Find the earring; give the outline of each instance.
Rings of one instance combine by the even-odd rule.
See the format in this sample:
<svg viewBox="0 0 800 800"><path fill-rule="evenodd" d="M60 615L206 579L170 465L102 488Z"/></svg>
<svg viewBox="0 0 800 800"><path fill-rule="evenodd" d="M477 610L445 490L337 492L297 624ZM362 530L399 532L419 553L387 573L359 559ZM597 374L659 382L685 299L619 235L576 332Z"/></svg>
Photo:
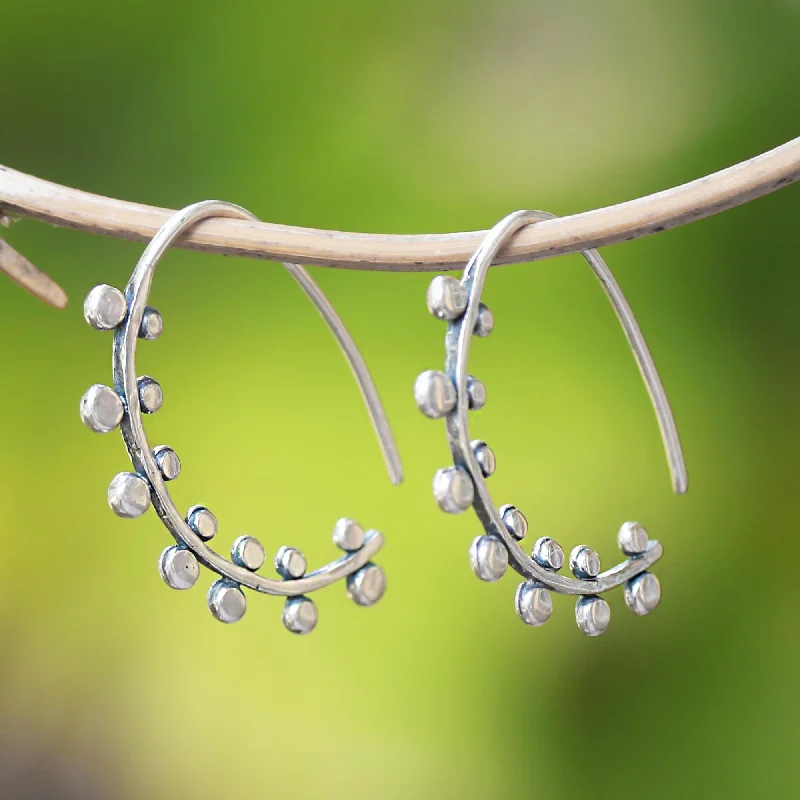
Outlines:
<svg viewBox="0 0 800 800"><path fill-rule="evenodd" d="M637 615L647 614L659 604L661 591L658 579L647 570L662 556L662 545L650 540L642 525L627 521L618 532L618 543L627 560L602 573L598 553L583 544L572 549L568 562L574 577L558 574L565 560L561 546L551 537L538 538L529 557L520 544L529 527L524 514L513 505L494 506L485 481L496 470L495 454L485 441L471 439L467 412L481 409L486 403L486 386L467 371L471 336L487 337L493 329L495 319L481 297L488 269L503 244L521 227L555 216L540 211L517 211L504 218L490 231L465 268L461 281L443 275L433 279L426 296L430 314L447 322L445 371L425 371L417 378L414 389L417 406L428 418L444 418L454 465L436 472L432 493L443 511L457 515L472 505L486 533L473 540L469 553L473 570L481 581L500 580L509 565L524 578L515 595L516 612L527 625L540 626L553 614L550 591L578 596L575 612L579 629L591 637L604 633L610 621L610 607L600 595L622 583L626 604ZM656 411L676 494L685 492L688 484L685 462L670 405L639 326L613 274L595 249L582 252L607 294L626 334Z"/></svg>
<svg viewBox="0 0 800 800"><path fill-rule="evenodd" d="M217 518L206 506L195 505L184 515L177 510L166 484L178 477L182 466L176 453L166 444L151 448L145 432L142 415L158 412L164 400L160 384L150 376L138 375L135 362L137 339L154 340L162 333L163 323L158 311L147 303L156 264L173 241L188 228L204 218L224 216L248 220L257 219L242 207L214 200L188 206L167 221L145 249L123 293L105 284L90 290L83 311L88 324L98 330L113 330L113 387L94 385L84 395L79 406L82 421L95 432L108 432L119 426L135 471L119 473L108 488L108 504L117 515L127 518L139 517L152 505L177 544L164 549L159 561L160 575L172 589L190 589L198 579L201 564L220 576L208 591L208 606L215 619L229 624L241 619L247 607L243 588L286 598L282 618L289 632L307 634L317 625L318 610L307 594L344 578L348 594L358 606L371 606L383 596L386 586L385 573L372 559L384 543L380 531L365 531L353 519L340 519L333 530L333 541L345 554L340 558L310 573L303 552L293 547L280 547L273 561L280 580L257 574L265 560L265 549L254 536L241 536L233 542L230 561L208 546L218 530ZM383 452L390 479L395 484L402 482L402 468L393 435L373 381L357 348L334 309L304 268L288 262L284 265L314 304L336 338L356 378Z"/></svg>

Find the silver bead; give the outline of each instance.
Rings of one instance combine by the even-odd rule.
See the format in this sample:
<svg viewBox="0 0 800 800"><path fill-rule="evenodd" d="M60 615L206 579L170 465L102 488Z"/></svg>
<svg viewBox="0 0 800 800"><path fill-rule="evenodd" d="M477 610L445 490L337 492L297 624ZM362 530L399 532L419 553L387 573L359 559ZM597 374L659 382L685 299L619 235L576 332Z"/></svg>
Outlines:
<svg viewBox="0 0 800 800"><path fill-rule="evenodd" d="M542 625L548 621L552 614L553 608L552 599L548 590L539 583L532 581L528 581L520 584L516 590L515 601L516 612L523 622L530 626L537 627Z"/></svg>
<svg viewBox="0 0 800 800"><path fill-rule="evenodd" d="M541 566L548 570L557 571L562 568L565 560L564 551L556 541L549 537L541 537L535 542L532 553L533 559Z"/></svg>
<svg viewBox="0 0 800 800"><path fill-rule="evenodd" d="M348 595L357 605L365 607L372 606L382 598L386 590L387 582L385 573L381 567L373 563L369 563L346 578L346 586Z"/></svg>
<svg viewBox="0 0 800 800"><path fill-rule="evenodd" d="M468 304L468 293L462 284L456 279L450 276L436 276L429 286L426 299L428 311L436 318L442 320L455 320L463 314Z"/></svg>
<svg viewBox="0 0 800 800"><path fill-rule="evenodd" d="M587 546L583 545L579 545L572 550L569 557L569 566L574 575L580 579L585 579L590 580L596 578L600 571L600 559L596 552Z"/></svg>
<svg viewBox="0 0 800 800"><path fill-rule="evenodd" d="M114 390L107 386L99 384L95 384L86 391L80 401L80 415L84 424L93 431L100 433L110 432L120 424L124 413L124 405L122 400Z"/></svg>
<svg viewBox="0 0 800 800"><path fill-rule="evenodd" d="M159 571L163 580L172 588L178 590L185 590L191 588L196 582L200 573L199 563L193 553L185 548L175 545L165 548L159 559Z"/></svg>
<svg viewBox="0 0 800 800"><path fill-rule="evenodd" d="M485 441L479 440L474 440L470 443L474 455L484 477L489 477L496 471L496 458L494 453L491 448L487 445Z"/></svg>
<svg viewBox="0 0 800 800"><path fill-rule="evenodd" d="M336 546L345 551L350 552L357 551L363 546L365 539L364 531L358 522L348 518L342 518L337 521L332 534L333 541Z"/></svg>
<svg viewBox="0 0 800 800"><path fill-rule="evenodd" d="M138 378L137 382L137 386L141 409L143 413L151 414L156 412L162 407L163 401L163 391L157 381L151 377L146 375Z"/></svg>
<svg viewBox="0 0 800 800"><path fill-rule="evenodd" d="M634 614L642 616L648 614L658 606L661 596L660 582L656 576L648 572L644 572L624 583L624 595L627 606Z"/></svg>
<svg viewBox="0 0 800 800"><path fill-rule="evenodd" d="M486 389L485 385L478 379L472 376L468 376L467 383L467 388L469 408L476 411L481 409L485 406L487 398Z"/></svg>
<svg viewBox="0 0 800 800"><path fill-rule="evenodd" d="M231 557L233 562L238 565L251 571L257 571L264 564L265 558L265 550L261 543L254 536L243 535L234 540L231 549Z"/></svg>
<svg viewBox="0 0 800 800"><path fill-rule="evenodd" d="M598 636L605 632L610 622L610 607L604 599L595 595L581 597L577 600L575 609L576 621L581 631L589 636Z"/></svg>
<svg viewBox="0 0 800 800"><path fill-rule="evenodd" d="M485 304L480 303L477 317L473 332L477 337L486 337L490 335L494 328L494 318L490 309Z"/></svg>
<svg viewBox="0 0 800 800"><path fill-rule="evenodd" d="M157 310L151 306L147 306L144 310L139 332L139 338L152 341L158 338L163 331L163 319Z"/></svg>
<svg viewBox="0 0 800 800"><path fill-rule="evenodd" d="M88 294L84 303L84 316L88 324L96 330L111 330L117 327L125 318L127 314L127 302L123 294L117 289L106 284L101 284L93 288Z"/></svg>
<svg viewBox="0 0 800 800"><path fill-rule="evenodd" d="M499 580L504 574L508 566L508 552L505 546L496 536L482 535L474 539L469 550L471 566L476 576L483 581L492 582Z"/></svg>
<svg viewBox="0 0 800 800"><path fill-rule="evenodd" d="M112 480L108 489L108 503L112 510L119 516L125 518L134 518L140 516L146 512L150 505L150 486L146 479L136 473L119 473Z"/></svg>
<svg viewBox="0 0 800 800"><path fill-rule="evenodd" d="M181 468L181 463L179 458L172 448L166 445L161 445L154 448L153 452L154 458L164 480L167 481L174 480L179 476Z"/></svg>
<svg viewBox="0 0 800 800"><path fill-rule="evenodd" d="M278 551L274 560L275 570L286 580L301 578L305 573L307 568L307 560L301 551L295 548L286 546L282 546Z"/></svg>
<svg viewBox="0 0 800 800"><path fill-rule="evenodd" d="M627 522L622 525L618 534L618 543L620 548L625 555L632 556L640 555L647 550L649 539L647 532L638 522Z"/></svg>
<svg viewBox="0 0 800 800"><path fill-rule="evenodd" d="M456 388L450 376L440 371L428 370L419 375L415 381L414 390L415 401L418 408L423 414L432 419L440 418L449 412L455 407L457 398Z"/></svg>
<svg viewBox="0 0 800 800"><path fill-rule="evenodd" d="M471 506L474 498L474 486L470 475L465 469L458 467L448 467L437 471L433 480L433 494L440 508L447 513L456 514L461 513Z"/></svg>
<svg viewBox="0 0 800 800"><path fill-rule="evenodd" d="M528 522L524 514L511 504L505 504L499 510L499 514L510 534L518 541L524 539L528 531Z"/></svg>
<svg viewBox="0 0 800 800"><path fill-rule="evenodd" d="M310 598L303 596L299 596L286 599L282 615L283 625L291 632L300 635L308 634L316 627L318 620L318 611L316 606Z"/></svg>
<svg viewBox="0 0 800 800"><path fill-rule="evenodd" d="M228 624L237 622L243 617L246 611L246 598L239 586L225 579L219 579L210 587L207 597L208 606L212 614L218 621Z"/></svg>
<svg viewBox="0 0 800 800"><path fill-rule="evenodd" d="M215 515L202 505L195 505L190 508L186 518L188 526L204 541L209 541L215 536L218 531L218 523Z"/></svg>

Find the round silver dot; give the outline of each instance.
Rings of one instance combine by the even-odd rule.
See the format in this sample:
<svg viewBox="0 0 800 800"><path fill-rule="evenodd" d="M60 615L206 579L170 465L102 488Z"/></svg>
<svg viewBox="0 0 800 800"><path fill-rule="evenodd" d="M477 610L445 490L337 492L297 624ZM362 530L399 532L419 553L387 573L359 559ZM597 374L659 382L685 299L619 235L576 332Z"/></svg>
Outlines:
<svg viewBox="0 0 800 800"><path fill-rule="evenodd" d="M163 401L163 391L157 381L149 376L140 376L137 381L137 386L140 404L142 412L150 414L156 412L162 407Z"/></svg>
<svg viewBox="0 0 800 800"><path fill-rule="evenodd" d="M605 632L610 622L610 607L604 599L595 595L581 597L577 600L575 612L577 624L581 631L589 636L598 636Z"/></svg>
<svg viewBox="0 0 800 800"><path fill-rule="evenodd" d="M300 635L308 634L316 627L318 620L318 611L316 606L310 598L303 596L299 596L286 599L282 615L283 625L291 632Z"/></svg>
<svg viewBox="0 0 800 800"><path fill-rule="evenodd" d="M179 458L172 448L166 445L161 445L154 448L153 452L154 458L164 480L167 481L173 480L179 476L181 469L181 463Z"/></svg>
<svg viewBox="0 0 800 800"><path fill-rule="evenodd" d="M159 559L159 570L162 578L171 589L184 590L191 588L196 582L200 573L199 563L193 553L185 548L175 545L165 548Z"/></svg>
<svg viewBox="0 0 800 800"><path fill-rule="evenodd" d="M650 572L644 572L624 584L624 595L627 606L634 614L642 616L648 614L658 606L661 596L661 587L658 578Z"/></svg>
<svg viewBox="0 0 800 800"><path fill-rule="evenodd" d="M622 525L618 534L618 544L623 553L630 556L640 555L646 551L649 542L649 538L647 532L639 523L633 522L627 522Z"/></svg>
<svg viewBox="0 0 800 800"><path fill-rule="evenodd" d="M485 406L487 398L486 387L480 380L470 375L467 381L467 388L469 408L476 411L481 409Z"/></svg>
<svg viewBox="0 0 800 800"><path fill-rule="evenodd" d="M88 324L96 330L111 330L117 327L125 318L127 314L127 302L123 294L117 289L106 284L101 284L93 288L88 294L84 303L84 316Z"/></svg>
<svg viewBox="0 0 800 800"><path fill-rule="evenodd" d="M125 518L134 518L140 516L146 512L150 505L150 486L146 479L136 473L120 473L112 479L108 489L108 503L112 510L119 516Z"/></svg>
<svg viewBox="0 0 800 800"><path fill-rule="evenodd" d="M600 571L600 559L596 552L587 546L583 545L579 545L572 550L569 557L569 566L574 575L580 579L592 580L596 578Z"/></svg>
<svg viewBox="0 0 800 800"><path fill-rule="evenodd" d="M228 624L239 622L246 612L246 598L239 586L225 579L219 579L210 588L207 597L208 606L212 614L218 621Z"/></svg>
<svg viewBox="0 0 800 800"><path fill-rule="evenodd" d="M365 539L365 534L363 529L358 522L348 518L342 518L337 521L332 534L333 541L335 545L345 551L350 552L358 550L363 546Z"/></svg>
<svg viewBox="0 0 800 800"><path fill-rule="evenodd" d="M496 457L492 449L487 445L485 441L479 440L474 440L470 443L474 455L484 477L489 477L496 471Z"/></svg>
<svg viewBox="0 0 800 800"><path fill-rule="evenodd" d="M122 400L116 392L108 386L97 384L90 387L84 394L80 402L80 415L84 424L93 431L100 433L110 432L120 424L124 413L124 405Z"/></svg>
<svg viewBox="0 0 800 800"><path fill-rule="evenodd" d="M480 303L477 317L473 332L477 337L486 337L490 335L494 328L494 318L490 309L485 304Z"/></svg>
<svg viewBox="0 0 800 800"><path fill-rule="evenodd" d="M448 467L437 471L433 480L433 494L440 508L447 513L456 514L461 513L471 506L474 498L474 487L471 477L465 469L456 467Z"/></svg>
<svg viewBox="0 0 800 800"><path fill-rule="evenodd" d="M451 276L437 276L432 281L428 288L426 300L429 312L439 320L454 320L461 316L466 309L468 301L468 292L460 282Z"/></svg>
<svg viewBox="0 0 800 800"><path fill-rule="evenodd" d="M489 582L497 581L504 575L508 565L508 552L502 542L496 536L485 535L474 538L469 551L471 566L476 576L481 580Z"/></svg>
<svg viewBox="0 0 800 800"><path fill-rule="evenodd" d="M415 381L414 390L415 401L419 410L428 417L433 419L440 418L452 410L455 406L457 398L456 388L451 378L443 372L434 370L427 370L419 375Z"/></svg>
<svg viewBox="0 0 800 800"><path fill-rule="evenodd" d="M381 567L373 563L369 563L347 577L346 586L348 595L357 605L365 607L372 606L382 598L386 590L387 582L385 573Z"/></svg>
<svg viewBox="0 0 800 800"><path fill-rule="evenodd" d="M528 625L535 627L541 626L550 619L553 609L552 599L548 590L540 584L533 581L528 581L520 584L517 589L515 597L515 608L520 619Z"/></svg>
<svg viewBox="0 0 800 800"><path fill-rule="evenodd" d="M192 531L205 541L211 540L215 536L218 531L218 523L215 515L202 505L195 505L189 509L186 519L188 524Z"/></svg>
<svg viewBox="0 0 800 800"><path fill-rule="evenodd" d="M263 546L255 537L244 535L238 537L233 543L231 550L231 558L234 563L251 571L255 571L261 568L265 560L265 551Z"/></svg>
<svg viewBox="0 0 800 800"><path fill-rule="evenodd" d="M286 546L282 546L278 551L274 559L275 570L284 578L288 580L301 578L305 573L307 569L307 561L303 553L298 549Z"/></svg>
<svg viewBox="0 0 800 800"><path fill-rule="evenodd" d="M528 521L522 512L512 505L506 504L499 509L500 516L510 534L518 541L524 539L528 531Z"/></svg>
<svg viewBox="0 0 800 800"><path fill-rule="evenodd" d="M565 559L564 552L560 545L556 541L549 537L541 537L535 542L532 553L533 559L541 566L548 570L557 571L563 567Z"/></svg>
<svg viewBox="0 0 800 800"><path fill-rule="evenodd" d="M144 310L139 332L139 337L151 341L157 339L163 331L163 319L157 310L151 306L147 306Z"/></svg>

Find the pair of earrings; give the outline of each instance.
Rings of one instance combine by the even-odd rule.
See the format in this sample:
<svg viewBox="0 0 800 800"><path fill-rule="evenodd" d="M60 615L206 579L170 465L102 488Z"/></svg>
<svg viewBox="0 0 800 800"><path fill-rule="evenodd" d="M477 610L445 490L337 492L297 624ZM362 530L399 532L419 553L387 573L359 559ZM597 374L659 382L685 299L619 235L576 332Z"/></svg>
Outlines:
<svg viewBox="0 0 800 800"><path fill-rule="evenodd" d="M184 208L167 221L146 248L123 292L104 284L91 290L84 303L84 316L93 329L113 331L113 387L98 384L89 388L80 402L81 418L90 429L103 433L120 428L134 471L117 474L108 488L108 505L121 517L131 518L143 515L152 504L176 543L163 550L158 563L161 576L172 589L189 589L198 581L201 564L219 576L206 597L213 617L228 624L241 619L247 607L243 588L284 597L283 623L291 633L308 634L318 623L318 609L308 594L344 578L349 597L359 606L371 606L380 600L386 589L386 573L372 561L384 542L379 530L365 530L353 519L339 519L331 537L343 556L309 573L303 552L293 547L280 547L273 561L277 579L258 574L266 559L264 547L254 536L239 536L232 545L230 560L208 545L219 529L215 515L203 505L194 505L184 515L176 507L166 485L181 473L180 457L167 445L151 447L144 430L143 415L157 412L163 404L162 388L154 378L137 373L135 360L137 341L157 339L163 328L162 317L147 303L156 264L173 241L195 223L216 216L255 220L253 214L233 204L207 200ZM445 371L426 371L417 379L414 391L418 408L430 418L445 418L454 465L437 472L432 486L437 503L446 512L459 513L473 505L485 532L473 541L469 555L476 575L487 582L500 579L510 564L524 579L516 594L516 611L527 625L542 625L552 614L550 591L579 596L575 614L580 629L591 636L601 634L609 624L609 606L599 595L623 583L627 603L636 614L648 614L660 600L660 585L648 569L663 553L637 523L626 523L619 532L619 543L628 560L601 574L598 555L585 545L573 549L569 561L574 579L558 574L564 562L563 550L552 538L538 538L529 557L520 544L528 530L525 516L513 506L494 507L485 482L495 469L495 454L484 441L469 440L468 411L481 409L487 400L485 386L467 372L471 335L487 336L493 328L493 315L480 299L488 268L505 240L521 227L552 216L541 212L512 213L492 229L467 266L460 282L449 276L435 277L428 291L428 308L434 316L447 322ZM686 490L685 464L670 407L639 327L613 275L595 250L583 253L603 285L621 321L655 405L677 493ZM402 467L389 423L365 363L335 310L304 268L287 262L285 266L314 304L336 338L356 378L382 450L391 482L402 482Z"/></svg>

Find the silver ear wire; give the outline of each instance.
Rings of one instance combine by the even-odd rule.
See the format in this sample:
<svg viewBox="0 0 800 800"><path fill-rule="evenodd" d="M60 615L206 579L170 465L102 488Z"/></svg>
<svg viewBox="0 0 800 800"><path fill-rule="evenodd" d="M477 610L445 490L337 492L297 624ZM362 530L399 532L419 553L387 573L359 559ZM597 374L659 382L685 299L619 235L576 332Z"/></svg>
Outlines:
<svg viewBox="0 0 800 800"><path fill-rule="evenodd" d="M516 609L524 623L540 626L549 618L552 606L547 590L578 596L576 620L581 631L593 637L604 632L610 620L609 606L599 595L624 583L626 603L635 614L645 614L654 609L660 598L658 579L646 570L662 556L662 546L650 539L638 523L624 523L617 539L628 560L602 573L598 555L585 545L574 548L568 562L574 578L558 574L564 560L561 545L546 537L537 540L530 557L519 543L528 530L524 515L512 505L496 509L485 483L496 467L495 455L484 441L471 439L468 422L469 411L482 408L487 399L484 385L467 371L472 335L489 336L493 327L493 315L480 300L488 271L502 245L521 227L555 216L542 211L516 211L493 227L468 263L460 282L449 276L435 277L428 292L428 308L435 318L447 321L445 371L426 371L416 380L415 397L420 411L432 418L444 417L454 465L438 471L434 479L434 495L442 510L458 514L473 506L486 532L472 543L470 557L475 574L486 582L500 579L509 565L527 580L517 590ZM675 422L666 393L635 317L610 269L595 249L582 252L601 283L621 323L651 397L660 428L675 491L682 494L688 487L687 471Z"/></svg>
<svg viewBox="0 0 800 800"><path fill-rule="evenodd" d="M107 285L96 287L88 294L83 311L88 323L99 330L114 330L113 359L114 388L95 385L83 396L80 408L83 421L96 432L108 432L119 425L135 472L116 475L109 488L108 501L113 511L123 517L141 516L152 505L177 543L163 552L158 565L164 581L174 589L188 589L198 580L200 563L220 576L208 592L208 605L216 619L228 623L238 621L246 611L246 600L241 587L286 598L282 619L288 630L302 635L316 627L318 612L308 593L345 578L348 593L357 605L368 606L377 602L385 591L386 579L382 569L370 561L383 544L383 536L376 530L364 532L354 520L340 519L333 532L333 542L345 552L341 558L309 573L303 553L293 548L281 547L273 563L280 578L271 579L257 573L265 561L265 550L255 537L241 535L233 544L230 561L206 544L217 532L217 520L205 506L193 506L185 516L178 511L165 484L180 474L180 460L168 446L150 447L141 414L157 412L164 397L155 379L137 375L135 357L138 338L156 339L164 327L160 315L147 302L156 264L173 241L194 224L212 216L256 220L252 214L239 206L218 201L205 201L185 207L166 222L145 249L123 293ZM402 468L392 431L371 376L353 340L324 294L303 267L288 263L284 265L316 307L339 343L356 379L382 450L390 478L394 484L402 482Z"/></svg>

